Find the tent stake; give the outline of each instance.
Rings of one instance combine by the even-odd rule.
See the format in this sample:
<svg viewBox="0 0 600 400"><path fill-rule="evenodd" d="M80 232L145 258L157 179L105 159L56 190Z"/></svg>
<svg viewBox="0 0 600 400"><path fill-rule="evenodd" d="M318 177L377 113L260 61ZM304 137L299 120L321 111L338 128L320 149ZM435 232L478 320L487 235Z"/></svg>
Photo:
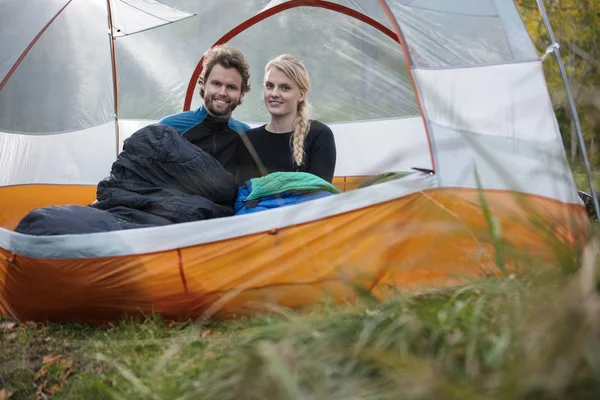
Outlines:
<svg viewBox="0 0 600 400"><path fill-rule="evenodd" d="M570 110L575 126L577 133L587 175L596 214L600 222L600 208L596 191L594 187L593 179L584 138L579 119L578 114L564 65L560 54L560 50L553 31L544 5L542 0L536 0L549 35L554 54L555 54L561 75L565 88Z"/></svg>

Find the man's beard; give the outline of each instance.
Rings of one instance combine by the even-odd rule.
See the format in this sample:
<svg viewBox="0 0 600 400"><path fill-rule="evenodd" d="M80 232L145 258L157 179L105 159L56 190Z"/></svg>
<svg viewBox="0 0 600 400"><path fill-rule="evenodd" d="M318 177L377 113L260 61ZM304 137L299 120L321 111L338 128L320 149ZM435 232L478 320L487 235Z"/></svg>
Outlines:
<svg viewBox="0 0 600 400"><path fill-rule="evenodd" d="M228 118L233 112L236 108L238 106L239 102L230 101L224 109L220 110L215 108L214 105L215 100L213 95L213 97L208 97L205 101L205 106L210 113L214 116L220 118Z"/></svg>

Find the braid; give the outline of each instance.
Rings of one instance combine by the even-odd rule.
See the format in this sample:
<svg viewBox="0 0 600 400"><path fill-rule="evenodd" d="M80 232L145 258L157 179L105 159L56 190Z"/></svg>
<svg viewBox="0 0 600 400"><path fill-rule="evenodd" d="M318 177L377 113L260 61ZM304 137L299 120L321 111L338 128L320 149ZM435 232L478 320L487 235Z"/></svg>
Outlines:
<svg viewBox="0 0 600 400"><path fill-rule="evenodd" d="M298 108L297 115L293 123L294 131L291 138L292 140L292 153L295 164L299 167L303 164L304 152L304 145L306 136L310 128L310 124L309 117L307 100L304 101L298 104Z"/></svg>

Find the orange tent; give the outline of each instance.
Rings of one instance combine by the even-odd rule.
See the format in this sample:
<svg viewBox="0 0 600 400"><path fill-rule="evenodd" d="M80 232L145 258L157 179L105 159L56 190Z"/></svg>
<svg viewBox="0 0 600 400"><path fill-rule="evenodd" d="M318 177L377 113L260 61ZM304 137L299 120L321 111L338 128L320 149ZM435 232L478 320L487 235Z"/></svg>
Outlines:
<svg viewBox="0 0 600 400"><path fill-rule="evenodd" d="M538 55L512 0L413 1L399 0L201 0L126 0L47 0L32 12L26 1L4 4L0 66L0 314L23 320L78 320L97 324L129 314L157 312L169 318L248 314L281 306L298 308L318 304L326 299L352 301L357 285L383 297L393 290L428 290L499 272L499 267L516 268L528 259L551 264L577 253L586 235L589 223L569 168ZM311 72L313 115L333 129L338 153L334 182L343 193L301 204L252 214L151 228L80 235L32 236L13 232L20 219L34 208L65 204L88 204L94 201L96 184L107 175L126 138L138 129L169 114L200 106L196 82L202 66L201 54L212 45L227 42L243 51L251 65L252 88L261 88L261 70L269 58L285 52L299 56ZM253 89L234 113L236 118L255 126L267 120L259 89ZM389 172L405 172L406 177L359 188L366 178Z"/></svg>

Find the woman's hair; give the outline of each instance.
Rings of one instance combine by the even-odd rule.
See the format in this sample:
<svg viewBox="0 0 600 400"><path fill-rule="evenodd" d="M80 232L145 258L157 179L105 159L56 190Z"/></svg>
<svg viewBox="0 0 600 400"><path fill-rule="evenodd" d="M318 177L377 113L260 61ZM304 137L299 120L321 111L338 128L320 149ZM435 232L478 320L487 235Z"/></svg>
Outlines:
<svg viewBox="0 0 600 400"><path fill-rule="evenodd" d="M208 77L214 66L218 64L227 69L232 68L236 69L240 74L242 78L242 82L241 93L244 94L250 91L250 79L249 66L242 53L238 50L228 45L218 45L209 49L204 53L203 68L198 81L200 85L204 84L206 77ZM204 91L201 85L200 90L200 94L203 99L204 97Z"/></svg>
<svg viewBox="0 0 600 400"><path fill-rule="evenodd" d="M265 75L271 68L275 67L283 73L299 87L301 91L305 92L304 100L298 103L297 115L293 123L293 133L291 137L291 143L293 158L297 166L302 166L304 155L304 142L310 128L310 105L308 101L308 92L310 88L310 82L308 72L304 64L295 57L288 54L282 54L269 61L265 67Z"/></svg>

